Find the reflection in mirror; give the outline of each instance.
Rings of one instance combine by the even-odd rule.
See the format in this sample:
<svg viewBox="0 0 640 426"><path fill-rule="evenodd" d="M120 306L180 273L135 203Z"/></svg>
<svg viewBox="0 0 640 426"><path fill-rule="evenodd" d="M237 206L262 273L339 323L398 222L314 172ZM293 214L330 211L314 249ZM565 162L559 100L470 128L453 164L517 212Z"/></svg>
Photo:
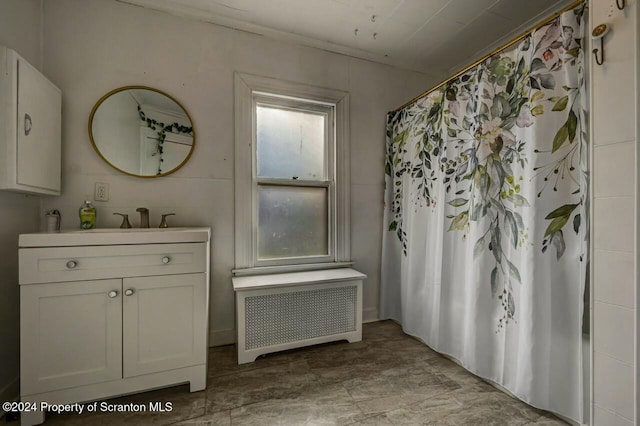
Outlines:
<svg viewBox="0 0 640 426"><path fill-rule="evenodd" d="M89 131L92 143L97 152L109 165L126 174L142 177L153 177L167 175L177 170L190 158L195 142L195 136L191 120L187 112L175 99L155 89L142 86L131 86L114 90L100 99L92 111L89 123Z"/></svg>

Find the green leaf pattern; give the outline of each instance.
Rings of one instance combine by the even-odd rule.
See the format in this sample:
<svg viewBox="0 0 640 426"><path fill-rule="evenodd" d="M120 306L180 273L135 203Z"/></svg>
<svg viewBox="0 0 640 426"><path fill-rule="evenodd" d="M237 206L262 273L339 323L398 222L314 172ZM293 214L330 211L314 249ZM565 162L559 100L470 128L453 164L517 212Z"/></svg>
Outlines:
<svg viewBox="0 0 640 426"><path fill-rule="evenodd" d="M514 253L540 244L543 254L551 246L556 249L556 260L560 259L566 248L563 232L579 232L586 203L586 125L583 94L584 84L582 24L583 6L574 9L572 18L557 18L510 49L497 54L411 105L388 116L386 165L387 184L393 193L388 207L391 219L388 230L396 234L406 256L408 237L403 222L403 205L410 203L416 208L430 208L445 202L449 231L480 237L473 241L475 259L490 251L494 266L487 278L478 280L480 284L486 283L503 308L503 314L498 323L498 330L516 318L513 285L519 285L522 279L516 263L511 258ZM528 242L528 228L522 213L541 204L523 194L534 194L538 199L554 193L560 188L572 197L545 215L548 225L545 230L535 229L535 242ZM520 140L518 130L537 125L540 120L551 115L558 124L553 140ZM567 80L567 72L576 77ZM558 81L568 82L560 87Z"/></svg>

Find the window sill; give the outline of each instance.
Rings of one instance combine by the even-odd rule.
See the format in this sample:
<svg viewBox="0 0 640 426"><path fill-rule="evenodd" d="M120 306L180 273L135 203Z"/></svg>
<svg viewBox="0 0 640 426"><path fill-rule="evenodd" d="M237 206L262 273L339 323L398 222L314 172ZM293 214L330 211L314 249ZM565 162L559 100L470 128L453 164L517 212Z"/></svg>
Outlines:
<svg viewBox="0 0 640 426"><path fill-rule="evenodd" d="M237 269L233 269L232 273L234 277L259 275L278 274L293 272L298 272L337 269L340 268L348 268L353 266L353 262L331 262L327 263L304 264L296 265L269 266Z"/></svg>
<svg viewBox="0 0 640 426"><path fill-rule="evenodd" d="M350 268L341 268L337 269L319 270L297 272L293 272L278 274L263 274L251 276L237 277L232 278L233 287L235 292L280 287L305 286L329 283L333 283L337 285L348 285L354 281L361 281L367 277L365 274Z"/></svg>

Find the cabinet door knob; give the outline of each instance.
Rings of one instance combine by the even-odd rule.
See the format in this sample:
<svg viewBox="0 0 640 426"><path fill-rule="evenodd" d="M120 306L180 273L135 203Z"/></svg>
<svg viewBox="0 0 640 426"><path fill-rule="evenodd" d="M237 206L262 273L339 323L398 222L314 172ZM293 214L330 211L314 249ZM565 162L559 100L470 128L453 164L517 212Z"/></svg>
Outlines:
<svg viewBox="0 0 640 426"><path fill-rule="evenodd" d="M113 298L117 297L118 293L117 291L113 290L108 293L109 298Z"/></svg>
<svg viewBox="0 0 640 426"><path fill-rule="evenodd" d="M126 297L127 296L130 296L134 294L134 290L132 289L127 289L125 292Z"/></svg>
<svg viewBox="0 0 640 426"><path fill-rule="evenodd" d="M168 264L170 261L171 260L170 257L166 256L165 255L162 259L162 263L164 264Z"/></svg>
<svg viewBox="0 0 640 426"><path fill-rule="evenodd" d="M66 267L69 269L73 269L77 266L77 262L73 260L71 260L66 263Z"/></svg>

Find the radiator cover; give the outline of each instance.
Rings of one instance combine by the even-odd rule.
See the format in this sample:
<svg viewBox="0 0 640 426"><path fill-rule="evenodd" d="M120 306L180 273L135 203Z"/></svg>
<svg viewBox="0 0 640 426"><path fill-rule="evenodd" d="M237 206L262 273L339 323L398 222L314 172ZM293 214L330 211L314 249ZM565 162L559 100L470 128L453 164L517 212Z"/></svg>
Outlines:
<svg viewBox="0 0 640 426"><path fill-rule="evenodd" d="M245 321L246 325L245 348L249 350L257 348L310 339L317 337L356 331L357 286L338 287L246 297Z"/></svg>
<svg viewBox="0 0 640 426"><path fill-rule="evenodd" d="M362 337L362 279L349 279L344 281L326 282L313 281L287 286L272 286L265 288L257 286L250 288L236 288L236 297L238 360L239 364L255 361L258 355L315 344L339 340L360 341Z"/></svg>

